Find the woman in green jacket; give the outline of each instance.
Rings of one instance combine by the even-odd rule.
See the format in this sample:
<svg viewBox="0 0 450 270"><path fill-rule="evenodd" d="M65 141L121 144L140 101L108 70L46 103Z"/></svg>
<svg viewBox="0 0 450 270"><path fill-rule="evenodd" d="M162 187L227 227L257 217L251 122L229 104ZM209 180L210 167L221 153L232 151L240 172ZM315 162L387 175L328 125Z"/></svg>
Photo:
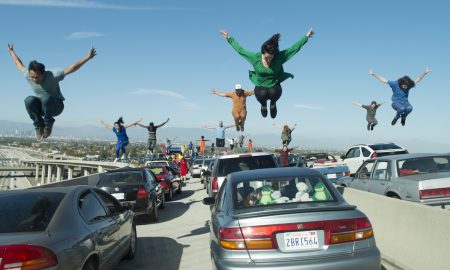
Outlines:
<svg viewBox="0 0 450 270"><path fill-rule="evenodd" d="M289 78L294 78L292 74L284 72L282 65L295 55L315 32L311 28L306 35L288 49L279 52L278 42L280 38L280 34L275 34L261 46L261 52L251 52L244 49L235 41L233 37L229 36L227 32L222 30L220 32L223 38L244 58L253 66L254 70L249 72L249 78L255 85L255 95L261 106L261 113L263 117L267 117L267 100L270 100L270 113L272 118L276 118L277 112L276 101L281 97L282 91L280 83Z"/></svg>

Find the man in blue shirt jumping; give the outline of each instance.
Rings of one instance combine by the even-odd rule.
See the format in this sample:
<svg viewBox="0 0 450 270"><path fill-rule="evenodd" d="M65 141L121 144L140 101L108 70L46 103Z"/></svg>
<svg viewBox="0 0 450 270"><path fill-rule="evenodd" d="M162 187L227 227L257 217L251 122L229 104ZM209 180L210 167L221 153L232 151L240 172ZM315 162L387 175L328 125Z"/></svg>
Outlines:
<svg viewBox="0 0 450 270"><path fill-rule="evenodd" d="M216 147L224 147L225 145L225 131L226 129L234 127L235 125L224 126L223 123L223 121L219 121L218 126L216 127L214 127L206 125L202 126L203 128L210 129L215 129L216 131Z"/></svg>
<svg viewBox="0 0 450 270"><path fill-rule="evenodd" d="M405 125L407 116L412 112L413 108L409 102L408 98L409 94L409 90L414 87L418 83L431 71L427 67L422 75L414 81L409 77L405 76L395 81L390 81L376 74L371 70L369 70L369 74L376 78L382 82L388 84L392 88L393 94L391 98L392 102L392 108L397 112L394 118L390 124L395 125L398 119L401 118L401 123L403 126Z"/></svg>

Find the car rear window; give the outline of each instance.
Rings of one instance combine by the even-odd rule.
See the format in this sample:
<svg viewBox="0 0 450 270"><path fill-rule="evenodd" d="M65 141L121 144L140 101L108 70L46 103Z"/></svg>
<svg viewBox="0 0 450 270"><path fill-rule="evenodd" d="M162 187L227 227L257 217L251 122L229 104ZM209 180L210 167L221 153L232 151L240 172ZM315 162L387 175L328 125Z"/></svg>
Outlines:
<svg viewBox="0 0 450 270"><path fill-rule="evenodd" d="M163 175L164 173L164 169L159 167L152 167L150 170L156 175Z"/></svg>
<svg viewBox="0 0 450 270"><path fill-rule="evenodd" d="M218 176L220 177L228 175L230 173L241 171L257 169L268 168L272 168L276 167L275 161L271 155L263 155L261 156L242 156L235 158L231 158L219 159L218 166Z"/></svg>
<svg viewBox="0 0 450 270"><path fill-rule="evenodd" d="M250 181L246 180L238 182L233 186L234 199L234 207L240 209L258 206L274 205L279 204L293 204L317 202L337 201L330 189L320 176L297 176L295 177L288 177L270 178L251 180Z"/></svg>
<svg viewBox="0 0 450 270"><path fill-rule="evenodd" d="M8 194L3 194L0 198L0 214L1 218L0 227L0 233L12 233L21 232L44 231L47 227L60 203L64 197L66 193L52 192L22 192L24 193Z"/></svg>
<svg viewBox="0 0 450 270"><path fill-rule="evenodd" d="M401 150L401 151L383 152L377 153L377 156L380 157L394 155L402 154L406 154L409 153L405 150Z"/></svg>
<svg viewBox="0 0 450 270"><path fill-rule="evenodd" d="M379 144L369 145L369 147L373 149L375 151L381 150L402 149L401 147L395 144L389 143L391 144Z"/></svg>
<svg viewBox="0 0 450 270"><path fill-rule="evenodd" d="M202 158L201 160L195 159L197 160L194 160L193 164L198 165L198 164L202 164L203 162Z"/></svg>
<svg viewBox="0 0 450 270"><path fill-rule="evenodd" d="M134 184L138 184L143 183L143 178L142 173L141 171L137 171L133 172L129 171L131 172L120 172L108 173L102 176L99 181L97 185L100 186L112 186L121 185Z"/></svg>
<svg viewBox="0 0 450 270"><path fill-rule="evenodd" d="M401 160L397 161L398 175L402 177L402 176L406 176L420 174L424 174L440 172L450 172L450 156L437 156L433 157L416 158Z"/></svg>

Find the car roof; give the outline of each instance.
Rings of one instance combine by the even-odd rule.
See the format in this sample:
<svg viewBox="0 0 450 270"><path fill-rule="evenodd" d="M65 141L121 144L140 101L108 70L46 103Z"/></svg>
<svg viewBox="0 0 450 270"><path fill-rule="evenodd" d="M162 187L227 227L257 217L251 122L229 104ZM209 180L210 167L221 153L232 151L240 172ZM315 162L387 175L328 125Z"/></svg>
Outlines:
<svg viewBox="0 0 450 270"><path fill-rule="evenodd" d="M372 159L375 160L395 160L417 158L427 157L442 156L450 156L450 154L440 153L411 153L409 154L404 154L392 155L375 158Z"/></svg>
<svg viewBox="0 0 450 270"><path fill-rule="evenodd" d="M250 170L242 171L231 173L226 178L233 183L239 181L249 179L267 178L280 177L292 177L302 175L311 175L322 176L322 174L316 170L308 168L292 167L284 167L280 168L271 168Z"/></svg>
<svg viewBox="0 0 450 270"><path fill-rule="evenodd" d="M85 185L76 185L72 186L64 186L54 187L38 186L26 189L22 189L8 190L0 191L0 196L6 195L10 195L30 192L51 192L64 193L66 194L78 189L81 189L96 188L95 186Z"/></svg>
<svg viewBox="0 0 450 270"><path fill-rule="evenodd" d="M220 159L229 159L243 157L258 156L273 155L272 153L262 152L252 152L250 153L232 154L224 155L217 158Z"/></svg>
<svg viewBox="0 0 450 270"><path fill-rule="evenodd" d="M403 148L403 147L395 143L391 142L386 142L382 143L371 143L363 144L365 143L357 144L356 144L351 147L360 146L366 146L368 147L378 145L385 145L392 144L400 147Z"/></svg>
<svg viewBox="0 0 450 270"><path fill-rule="evenodd" d="M107 174L110 173L121 172L125 172L142 171L146 169L146 167L139 168L129 167L125 167L117 169L106 171L108 172L104 172Z"/></svg>

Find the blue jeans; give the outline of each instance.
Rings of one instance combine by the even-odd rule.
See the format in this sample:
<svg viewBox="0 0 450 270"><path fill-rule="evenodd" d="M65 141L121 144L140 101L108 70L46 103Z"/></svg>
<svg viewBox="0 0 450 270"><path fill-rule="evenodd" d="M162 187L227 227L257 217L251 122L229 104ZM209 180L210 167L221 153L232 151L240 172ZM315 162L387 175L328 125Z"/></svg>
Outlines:
<svg viewBox="0 0 450 270"><path fill-rule="evenodd" d="M30 117L33 121L33 124L36 128L44 126L44 125L53 124L55 120L53 117L57 116L62 113L64 108L64 104L62 100L56 98L46 94L41 97L29 96L24 100L26 109Z"/></svg>
<svg viewBox="0 0 450 270"><path fill-rule="evenodd" d="M397 111L396 117L397 119L401 117L405 118L412 112L413 108L410 103L406 100L401 100L403 101L396 101L392 103L392 108Z"/></svg>
<svg viewBox="0 0 450 270"><path fill-rule="evenodd" d="M120 150L121 150L123 155L124 154L126 153L126 147L129 143L129 141L117 141L115 149L115 152L116 158L119 158L120 154Z"/></svg>

